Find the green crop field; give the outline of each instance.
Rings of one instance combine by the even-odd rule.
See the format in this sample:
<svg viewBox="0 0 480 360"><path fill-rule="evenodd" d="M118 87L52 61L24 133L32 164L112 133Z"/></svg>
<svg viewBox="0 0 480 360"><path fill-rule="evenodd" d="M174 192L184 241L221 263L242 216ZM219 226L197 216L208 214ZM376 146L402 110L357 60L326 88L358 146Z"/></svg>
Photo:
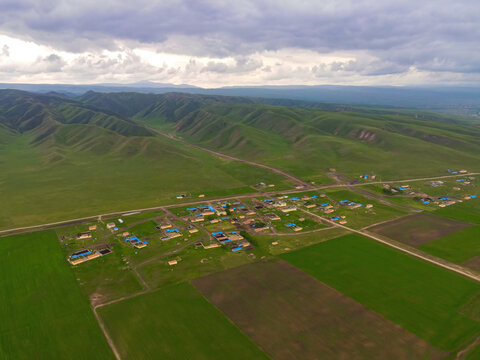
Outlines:
<svg viewBox="0 0 480 360"><path fill-rule="evenodd" d="M122 357L132 359L215 359L267 359L265 355L218 310L211 304L191 285L187 282L101 308L99 312L114 340Z"/></svg>
<svg viewBox="0 0 480 360"><path fill-rule="evenodd" d="M0 316L1 320L0 359L115 359L98 325L86 299L82 295L71 271L61 251L54 230L23 235L0 238Z"/></svg>
<svg viewBox="0 0 480 360"><path fill-rule="evenodd" d="M154 228L158 225L155 221L151 220L149 220L133 226L128 229L128 232L139 237L141 237L154 234L158 234L159 232L160 231Z"/></svg>
<svg viewBox="0 0 480 360"><path fill-rule="evenodd" d="M463 277L417 259L358 235L348 235L283 255L282 258L325 283L382 315L433 345L442 350L451 351L465 344L480 332L480 323L459 313L459 308L480 291L480 285Z"/></svg>
<svg viewBox="0 0 480 360"><path fill-rule="evenodd" d="M476 199L468 200L460 204L457 204L436 210L434 213L437 215L450 218L457 220L476 224L480 224L480 199Z"/></svg>
<svg viewBox="0 0 480 360"><path fill-rule="evenodd" d="M223 247L208 249L199 248L195 249L191 244L182 250L160 258L156 261L147 263L137 268L138 271L151 288L159 288L170 285L179 283L205 275L255 261L258 256L252 257L243 251L235 253ZM166 262L170 260L177 260L178 264L174 266L169 266ZM259 253L259 249L254 251L249 253Z"/></svg>
<svg viewBox="0 0 480 360"><path fill-rule="evenodd" d="M418 248L426 252L439 257L455 263L461 263L480 254L480 226L473 226L468 228L426 243L419 246Z"/></svg>

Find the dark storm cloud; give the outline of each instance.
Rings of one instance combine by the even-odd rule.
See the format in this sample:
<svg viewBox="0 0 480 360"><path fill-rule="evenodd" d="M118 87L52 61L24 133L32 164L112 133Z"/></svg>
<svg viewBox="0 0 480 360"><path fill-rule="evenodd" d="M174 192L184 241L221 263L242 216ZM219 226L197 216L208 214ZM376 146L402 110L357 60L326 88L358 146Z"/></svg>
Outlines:
<svg viewBox="0 0 480 360"><path fill-rule="evenodd" d="M477 50L480 46L480 4L475 0L446 1L390 0L290 1L278 0L218 1L210 0L156 1L73 1L43 0L37 1L20 0L0 2L0 32L13 36L25 38L60 49L77 52L100 49L117 49L119 41L135 46L146 43L161 51L195 56L232 57L246 56L258 51L292 48L309 49L322 53L349 51L365 52L376 59L356 61L330 66L334 71L355 71L372 75L403 71L414 65L419 70L465 72L479 72L480 54ZM211 62L202 71L225 72L236 71L223 63Z"/></svg>

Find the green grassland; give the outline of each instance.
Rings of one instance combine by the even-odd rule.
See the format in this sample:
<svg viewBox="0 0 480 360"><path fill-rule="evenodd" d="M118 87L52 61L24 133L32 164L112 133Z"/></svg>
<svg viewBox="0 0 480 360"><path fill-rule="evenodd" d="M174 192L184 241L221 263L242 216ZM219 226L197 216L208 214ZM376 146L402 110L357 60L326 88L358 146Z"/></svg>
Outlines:
<svg viewBox="0 0 480 360"><path fill-rule="evenodd" d="M457 204L436 210L434 213L436 215L445 217L450 218L456 220L467 222L475 224L480 224L480 198L464 201L463 203Z"/></svg>
<svg viewBox="0 0 480 360"><path fill-rule="evenodd" d="M187 283L183 283L151 293L143 295L99 309L99 312L114 340L122 357L133 359L239 359L266 359L267 357L217 309L204 298L194 287Z"/></svg>
<svg viewBox="0 0 480 360"><path fill-rule="evenodd" d="M242 157L254 157L260 161L307 178L314 177L332 167L355 178L365 172L375 172L385 178L409 177L419 175L434 175L454 164L462 167L471 168L479 165L474 155L479 153L479 146L475 139L478 129L463 123L452 124L413 118L404 114L381 114L350 112L339 112L253 104L244 99L224 98L182 94L165 94L154 99L133 117L151 126L175 133L180 137L207 147ZM111 94L98 99L91 95L81 100L116 111L110 104L123 95Z"/></svg>
<svg viewBox="0 0 480 360"><path fill-rule="evenodd" d="M152 220L148 220L146 221L141 223L133 226L128 229L128 232L138 237L142 237L159 233L159 230L155 229L155 228L158 224L156 221Z"/></svg>
<svg viewBox="0 0 480 360"><path fill-rule="evenodd" d="M325 241L339 237L348 233L348 230L336 227L328 228L312 233L305 233L307 234L298 233L284 236L249 234L247 237L249 241L257 247L261 251L274 256L309 246ZM277 242L277 244L273 246L272 242Z"/></svg>
<svg viewBox="0 0 480 360"><path fill-rule="evenodd" d="M465 358L467 360L475 360L480 358L480 345L477 345L472 351L468 352Z"/></svg>
<svg viewBox="0 0 480 360"><path fill-rule="evenodd" d="M325 283L382 315L442 350L451 351L467 343L480 331L480 323L457 312L459 308L480 290L480 285L472 281L357 235L348 235L343 237L286 254L281 255L282 258Z"/></svg>
<svg viewBox="0 0 480 360"><path fill-rule="evenodd" d="M120 216L110 220L105 220L105 222L109 222L111 221L115 222L120 229L130 226L135 223L147 219L158 217L165 215L163 211L161 210L156 210L152 211L148 211L136 214L129 215L125 216ZM120 219L124 222L120 224L119 220Z"/></svg>
<svg viewBox="0 0 480 360"><path fill-rule="evenodd" d="M339 205L334 213L328 214L329 217L334 216L345 216L349 227L356 228L360 228L387 220L396 218L408 214L405 210L382 203L377 198L368 198L358 193L348 190L331 188L324 191L328 198L338 204L338 201L347 200L363 204L363 207L351 209ZM366 204L373 204L372 208L368 209L364 208Z"/></svg>
<svg viewBox="0 0 480 360"><path fill-rule="evenodd" d="M54 230L0 238L0 270L2 274L0 281L0 315L1 319L0 358L7 359L53 359L57 358L80 359L115 359L91 311L87 299L83 297L67 262L61 251Z"/></svg>
<svg viewBox="0 0 480 360"><path fill-rule="evenodd" d="M110 246L112 253L106 255L80 264L72 267L81 290L85 297L93 303L105 302L127 296L142 290L142 286L132 270L128 260L128 257L130 248L127 248L118 243L112 243Z"/></svg>
<svg viewBox="0 0 480 360"><path fill-rule="evenodd" d="M241 251L235 253L224 247L208 249L198 248L190 245L179 251L170 255L162 257L137 268L137 270L150 287L154 289L183 282L183 281L193 279L210 273L223 270L255 261L265 253L260 249L255 249L252 251ZM172 266L166 264L170 260L177 260L179 264Z"/></svg>
<svg viewBox="0 0 480 360"><path fill-rule="evenodd" d="M458 264L476 256L480 255L480 226L473 226L457 232L423 244L418 247L421 250L436 256Z"/></svg>
<svg viewBox="0 0 480 360"><path fill-rule="evenodd" d="M9 228L68 219L116 211L125 211L177 202L176 195L186 193L194 197L202 193L208 196L220 196L255 191L248 186L264 181L281 185L286 179L267 170L224 159L156 135L141 125L127 119L82 107L76 104L46 97L53 103L45 105L34 95L18 92L17 101L25 100L26 104L22 106L4 100L4 93L0 93L0 109L7 116L0 118L0 157L2 169L0 176L0 194L9 194L3 197L3 206L0 212L0 228ZM35 110L37 105L44 108L40 111Z"/></svg>
<svg viewBox="0 0 480 360"><path fill-rule="evenodd" d="M107 247L111 249L112 253L106 255L80 264L75 266L71 266L81 290L85 297L93 303L110 301L140 291L142 287L137 278L131 269L129 262L129 256L133 249L122 244L110 231L106 229L104 223L96 222L97 230L91 232L93 237L89 239L76 240L75 234L88 230L88 224L77 225L59 228L55 230L59 239L65 259L73 253L82 249L88 249L92 250Z"/></svg>

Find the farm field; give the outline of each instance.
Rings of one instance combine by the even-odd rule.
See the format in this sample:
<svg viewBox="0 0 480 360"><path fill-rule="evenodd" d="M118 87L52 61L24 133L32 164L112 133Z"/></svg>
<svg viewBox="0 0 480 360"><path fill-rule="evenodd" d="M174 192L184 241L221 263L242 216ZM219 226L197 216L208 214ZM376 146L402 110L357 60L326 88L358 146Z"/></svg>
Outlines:
<svg viewBox="0 0 480 360"><path fill-rule="evenodd" d="M472 226L467 228L423 244L418 247L421 250L436 256L458 264L465 262L470 259L480 255L480 226Z"/></svg>
<svg viewBox="0 0 480 360"><path fill-rule="evenodd" d="M209 300L231 319L236 325L256 342L272 359L303 359L326 358L330 359L346 357L353 359L414 359L437 358L441 353L425 342L351 299L325 285L283 261L271 261L254 263L193 280L193 285Z"/></svg>
<svg viewBox="0 0 480 360"><path fill-rule="evenodd" d="M92 313L87 299L82 296L74 277L60 249L55 231L45 231L28 234L0 238L0 272L3 274L0 279L0 314L1 320L0 359L53 359L57 358L74 359L114 359L114 356Z"/></svg>
<svg viewBox="0 0 480 360"><path fill-rule="evenodd" d="M461 307L480 291L480 285L468 279L417 259L358 235L347 235L339 238L281 255L283 259L390 320L443 351L453 351L464 346L472 340L480 330L480 323L458 312Z"/></svg>
<svg viewBox="0 0 480 360"><path fill-rule="evenodd" d="M371 228L368 230L412 246L418 246L430 242L439 238L459 231L467 228L472 225L454 220L428 214L421 213L405 217L378 225Z"/></svg>
<svg viewBox="0 0 480 360"><path fill-rule="evenodd" d="M121 302L103 307L98 310L117 346L122 358L129 359L234 359L240 360L251 359L267 359L263 352L248 338L242 333L218 310L211 304L189 283L183 283Z"/></svg>
<svg viewBox="0 0 480 360"><path fill-rule="evenodd" d="M480 201L477 199L474 200L466 201L460 204L439 209L434 211L434 214L444 217L456 220L480 225Z"/></svg>

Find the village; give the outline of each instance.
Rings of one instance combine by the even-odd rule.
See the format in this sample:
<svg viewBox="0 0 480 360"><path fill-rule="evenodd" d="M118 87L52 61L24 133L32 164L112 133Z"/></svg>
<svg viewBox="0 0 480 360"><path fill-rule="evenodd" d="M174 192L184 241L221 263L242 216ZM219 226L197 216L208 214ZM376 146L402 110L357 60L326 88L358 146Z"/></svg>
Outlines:
<svg viewBox="0 0 480 360"><path fill-rule="evenodd" d="M295 185L293 189L299 192L278 193L273 196L256 196L234 199L211 201L197 201L195 205L169 206L152 213L127 213L120 217L102 220L94 224L84 225L81 232L63 235L62 241L72 250L68 257L68 261L75 266L113 253L113 243L131 251L132 256L138 256L138 253L152 247L150 256L155 256L155 251L161 251L165 246L157 244L168 244L168 250L190 246L198 251L207 251L218 248L234 253L244 252L254 256L251 252L256 246L250 239L259 235L280 236L316 232L338 226L349 226L359 228L372 225L390 216L384 200L405 199L421 209L434 206L440 208L449 206L476 198L473 190L475 177L466 176L448 180L434 180L412 184L406 183L397 184L387 183L372 185L365 185L370 195L365 196L366 190L358 191L361 187L344 189L332 187L322 190L312 190L302 185ZM165 260L164 264L171 267L181 262L181 255L177 257ZM375 174L364 174L359 177L367 181L376 179ZM273 189L274 184L267 185L261 181L256 186ZM467 174L466 170L452 171L448 173ZM271 245L277 245L279 240L272 240ZM197 197L202 200L205 195L201 194ZM182 199L189 195L183 194Z"/></svg>

